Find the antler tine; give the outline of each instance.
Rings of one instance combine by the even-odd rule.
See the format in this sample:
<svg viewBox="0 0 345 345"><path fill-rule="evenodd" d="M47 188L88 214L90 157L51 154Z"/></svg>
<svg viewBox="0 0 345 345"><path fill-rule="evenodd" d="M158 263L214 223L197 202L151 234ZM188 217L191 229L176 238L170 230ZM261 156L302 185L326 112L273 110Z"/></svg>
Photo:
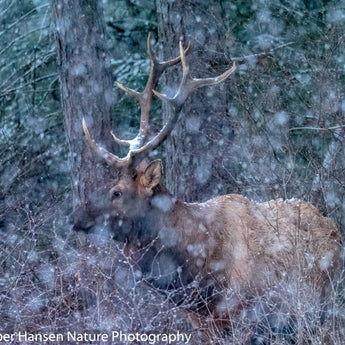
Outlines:
<svg viewBox="0 0 345 345"><path fill-rule="evenodd" d="M130 146L130 144L131 140L127 140L119 139L111 129L110 133L115 141L119 144L122 145L126 146Z"/></svg>
<svg viewBox="0 0 345 345"><path fill-rule="evenodd" d="M116 81L115 80L115 84L121 89L125 92L133 96L139 101L140 93L134 90L127 87L126 87L120 83Z"/></svg>
<svg viewBox="0 0 345 345"><path fill-rule="evenodd" d="M130 165L131 158L128 154L125 158L120 158L117 156L111 153L102 147L95 143L93 139L91 137L84 118L83 117L82 122L83 130L86 138L89 145L94 151L97 154L102 158L106 160L107 163L111 166L117 167L121 167L126 165Z"/></svg>
<svg viewBox="0 0 345 345"><path fill-rule="evenodd" d="M185 54L182 46L182 42L180 42L180 52L183 71L182 79L179 88L174 97L170 98L166 95L153 90L153 93L162 100L170 103L178 112L181 107L190 94L194 92L198 88L205 86L209 86L218 84L222 82L232 74L236 69L236 63L234 62L232 67L219 76L212 78L206 78L200 79L194 78L190 75L190 71L189 66L187 63Z"/></svg>
<svg viewBox="0 0 345 345"><path fill-rule="evenodd" d="M153 86L155 87L157 83L159 78L165 70L177 64L181 61L181 54L178 56L172 59L164 61L158 61L156 58L154 53L152 49L150 38L150 33L149 33L147 42L147 46L148 54L150 58L150 62L154 64L154 71L151 72L155 72L153 76L154 81L153 82ZM190 53L191 49L191 43L189 40L187 48L184 51L184 55L186 55Z"/></svg>
<svg viewBox="0 0 345 345"><path fill-rule="evenodd" d="M162 62L159 63L160 66L163 70L164 71L168 68L177 64L181 61L181 53L179 57L178 55L177 57L170 60L169 60ZM191 50L191 43L189 40L187 48L183 51L183 56L185 56L189 54Z"/></svg>

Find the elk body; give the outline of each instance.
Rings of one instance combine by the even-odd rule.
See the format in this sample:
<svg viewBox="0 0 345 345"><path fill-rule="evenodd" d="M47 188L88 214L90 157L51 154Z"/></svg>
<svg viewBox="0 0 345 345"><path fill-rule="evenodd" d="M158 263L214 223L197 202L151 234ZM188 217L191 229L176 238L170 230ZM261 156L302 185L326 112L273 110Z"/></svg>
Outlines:
<svg viewBox="0 0 345 345"><path fill-rule="evenodd" d="M142 271L154 286L167 293L176 304L183 304L189 310L193 324L197 327L207 326L207 319L224 326L232 315L239 313L246 301L265 292L270 287L278 284L286 276L292 275L298 271L304 282L320 290L329 283L339 259L340 232L332 220L322 216L314 206L301 200L274 200L262 203L257 203L237 194L223 195L202 203L185 203L173 197L162 184L162 166L159 160L147 161L148 154L164 141L171 131L177 119L177 115L185 99L198 87L217 84L223 81L235 70L235 66L216 78L193 79L190 75L185 55L189 48L185 52L180 44L180 58L160 63L155 58L148 38L148 48L151 64L150 75L145 89L142 94L118 84L121 89L137 98L141 107L141 117L139 134L134 140L121 140L112 133L117 143L129 146L129 154L123 159L107 151L92 140L84 119L83 126L87 141L94 151L116 170L117 176L109 185L108 205L96 212L103 215L111 225L115 240L123 242L130 246ZM170 104L175 111L157 135L149 139L149 112L153 94ZM166 68L182 61L183 73L181 85L173 99L154 91L160 76ZM75 229L83 227L75 223Z"/></svg>

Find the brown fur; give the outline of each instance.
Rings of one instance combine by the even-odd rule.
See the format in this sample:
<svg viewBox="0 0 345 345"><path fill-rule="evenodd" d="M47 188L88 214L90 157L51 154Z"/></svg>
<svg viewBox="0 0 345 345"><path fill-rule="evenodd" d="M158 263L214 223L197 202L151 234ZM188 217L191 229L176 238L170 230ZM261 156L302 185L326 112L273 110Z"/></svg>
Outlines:
<svg viewBox="0 0 345 345"><path fill-rule="evenodd" d="M138 135L132 140L121 140L113 134L115 141L130 148L126 157L121 158L100 147L92 140L84 119L83 128L88 143L95 152L118 170L118 175L109 188L109 198L98 208L90 205L85 217L77 216L74 228L89 231L94 224L99 225L102 217L111 225L116 240L121 241L138 253L135 261L156 287L166 291L175 303L184 304L191 313L191 321L198 328L209 328L214 323L221 328L228 327L230 319L248 305L253 298L263 295L273 287L277 287L286 277L299 276L298 280L320 291L329 284L340 258L340 231L331 219L322 216L314 206L301 200L273 200L259 204L237 194L220 196L203 203L190 204L175 200L161 184L162 168L160 161L147 162L147 158L168 136L176 123L179 111L186 98L197 88L220 83L235 71L235 65L217 78L195 79L191 77L183 48L180 41L180 58L160 63L158 69L148 36L148 48L151 64L150 75L144 91L140 94L117 83L121 89L133 96L139 101L141 109L140 129ZM154 91L161 75L165 69L182 61L183 76L177 93L171 99ZM174 108L161 131L153 137L149 138L149 113L153 94L170 104Z"/></svg>
<svg viewBox="0 0 345 345"><path fill-rule="evenodd" d="M160 161L155 161L136 170L122 170L109 188L109 204L103 203L100 210L93 209L88 215L87 227L83 227L85 222L76 222L75 229L88 231L92 226L91 217L99 222L100 214L111 223L115 239L126 243L132 253L138 252L138 256L135 260L152 279L156 274L150 267L158 267L157 273L164 269L165 262L170 262L174 268L182 267L182 273L177 280L176 272L167 280L158 280L151 282L161 290L165 290L174 302L184 305L188 312L190 320L194 327L204 331L205 336L212 337L214 329L220 332L231 325L231 320L248 307L253 299L266 293L291 277L297 277L304 284L321 293L330 283L340 260L341 233L332 219L322 216L314 206L304 201L293 199L285 201L281 199L258 203L236 194L223 195L202 203L185 203L174 198L161 184L162 170ZM148 254L141 264L137 259ZM180 279L183 286L174 284Z"/></svg>
<svg viewBox="0 0 345 345"><path fill-rule="evenodd" d="M121 197L113 200L112 204L116 217L146 217L154 209L154 223L158 228L158 232L153 234L151 240L160 248L170 247L176 255L182 255L194 278L200 282L206 278L215 286L218 296L206 308L194 308L191 303L186 307L191 311L190 320L195 327L210 329L210 324L225 328L232 316L239 313L252 297L265 293L269 287L276 285L283 277L298 273L305 283L320 290L329 283L339 262L341 237L339 230L332 219L322 216L314 206L304 201L293 199L284 201L280 199L261 203L257 203L237 194L220 196L203 203L185 203L174 199L159 183L162 175L160 161L155 161L142 172L138 172L134 178L129 174L122 174L111 189L111 194L115 190L121 191ZM140 249L137 245L138 241L135 237L128 240L129 244ZM156 201L163 197L169 202L161 207ZM231 297L227 300L219 291L231 291Z"/></svg>
<svg viewBox="0 0 345 345"><path fill-rule="evenodd" d="M339 247L340 237L338 229L331 219L322 216L314 206L301 200L273 200L263 203L255 203L240 195L232 194L218 197L201 204L176 204L170 215L176 219L176 227L179 231L180 246L184 246L200 244L205 250L205 259L200 255L195 258L205 261L201 267L205 272L214 271L211 264L222 259L225 265L217 274L237 290L245 290L249 288L249 283L255 281L255 290L265 286L267 278L275 278L294 267L303 260L307 278L312 280L328 274L333 269L339 258ZM268 273L271 277L266 277Z"/></svg>
<svg viewBox="0 0 345 345"><path fill-rule="evenodd" d="M321 215L313 205L300 200L274 200L262 203L257 203L235 194L220 196L203 203L190 204L175 200L161 184L162 168L160 160L148 164L146 159L151 151L157 148L171 132L177 120L177 116L186 98L197 88L220 83L235 71L235 65L217 78L195 79L191 77L183 47L180 41L180 58L160 63L158 69L148 36L148 48L151 64L150 75L144 91L139 93L117 84L121 89L135 97L139 101L141 108L140 131L134 140L121 140L113 134L115 141L130 147L127 157L121 158L100 147L92 140L84 119L83 127L86 138L91 148L110 165L118 169L119 175L110 187L109 202L105 201L100 210L91 208L83 221L75 221L75 229L82 228L87 231L92 227L92 217L99 221L98 212L112 225L115 239L123 242L140 252L137 262L144 273L148 273L154 285L168 291L173 301L185 304L190 311L193 324L200 328L215 322L222 327L229 323L229 319L247 305L253 297L263 295L269 288L280 284L283 279L297 274L303 282L321 291L330 281L339 262L341 237L338 229L332 220ZM174 108L161 131L154 138L149 138L149 113L153 94L167 102ZM165 69L179 62L182 63L183 75L179 89L172 99L153 91Z"/></svg>

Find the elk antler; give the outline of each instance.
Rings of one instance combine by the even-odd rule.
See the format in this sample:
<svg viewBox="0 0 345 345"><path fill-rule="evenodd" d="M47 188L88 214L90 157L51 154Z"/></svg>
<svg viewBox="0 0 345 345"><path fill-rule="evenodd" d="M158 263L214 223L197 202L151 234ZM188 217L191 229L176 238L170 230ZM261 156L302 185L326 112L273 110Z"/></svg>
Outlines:
<svg viewBox="0 0 345 345"><path fill-rule="evenodd" d="M178 118L178 115L185 100L197 89L204 86L215 85L222 82L235 71L236 67L235 61L232 67L219 76L212 78L206 78L200 79L192 78L189 70L189 66L186 61L185 53L183 49L182 43L180 40L179 46L183 72L181 83L177 92L173 98L170 98L165 95L153 90L152 91L157 97L173 106L174 110L169 118L160 132L141 149L150 151L153 150L163 142L171 132Z"/></svg>
<svg viewBox="0 0 345 345"><path fill-rule="evenodd" d="M190 73L189 66L187 63L185 54L182 45L182 41L179 44L180 49L180 53L183 71L182 79L181 83L177 92L173 98L168 98L166 95L158 93L157 91L153 90L154 94L161 99L169 103L175 108L176 112L178 112L189 95L195 91L198 88L205 86L215 85L222 82L235 71L236 67L235 61L232 67L219 76L212 78L206 78L200 79L192 78Z"/></svg>
<svg viewBox="0 0 345 345"><path fill-rule="evenodd" d="M117 156L111 153L102 147L95 143L95 142L91 137L84 118L82 120L82 124L85 135L86 138L89 145L100 157L105 159L107 163L111 166L120 167L120 166L124 166L127 164L123 161Z"/></svg>
<svg viewBox="0 0 345 345"><path fill-rule="evenodd" d="M150 71L148 80L145 88L143 92L138 92L129 88L128 88L117 82L116 85L124 91L136 98L140 105L141 111L139 133L133 140L120 140L112 131L111 134L116 142L123 145L129 146L131 151L135 150L143 145L147 141L149 132L149 115L151 108L153 90L157 85L160 77L166 69L180 62L182 58L179 56L170 60L161 62L157 60L151 46L150 33L147 40L147 48L150 61ZM184 54L188 54L190 51L190 42L184 53Z"/></svg>
<svg viewBox="0 0 345 345"><path fill-rule="evenodd" d="M148 53L150 60L150 71L148 80L145 88L143 92L138 92L124 86L116 81L117 86L127 93L135 97L139 102L141 110L139 134L133 139L129 140L125 140L119 139L112 131L111 133L115 141L121 145L129 146L128 154L125 157L121 158L111 153L99 146L92 140L83 118L83 129L88 142L95 152L107 161L111 165L118 167L128 166L133 163L133 158L142 158L146 156L163 142L172 130L177 120L179 112L184 102L191 93L198 88L209 85L215 85L220 83L236 70L235 62L231 68L218 77L212 78L196 79L191 77L186 59L186 55L190 50L190 45L184 50L181 41L179 45L180 49L180 56L170 60L161 62L157 61L152 49L149 34L147 42ZM153 94L172 105L174 110L159 133L149 140L149 115L151 108ZM160 77L166 69L182 61L183 74L181 83L177 92L173 98L169 98L165 95L157 92L153 89L157 86Z"/></svg>

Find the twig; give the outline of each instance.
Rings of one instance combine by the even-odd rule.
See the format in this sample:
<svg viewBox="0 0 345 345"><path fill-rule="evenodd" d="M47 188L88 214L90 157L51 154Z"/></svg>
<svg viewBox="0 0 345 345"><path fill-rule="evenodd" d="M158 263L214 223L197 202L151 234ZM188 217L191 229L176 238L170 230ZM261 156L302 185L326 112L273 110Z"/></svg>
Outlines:
<svg viewBox="0 0 345 345"><path fill-rule="evenodd" d="M271 49L268 49L263 52L255 54L249 55L242 57L235 57L230 60L235 61L239 63L239 64L243 64L247 62L247 60L254 58L264 57L269 56L272 52L286 47L294 44L296 42L288 42Z"/></svg>
<svg viewBox="0 0 345 345"><path fill-rule="evenodd" d="M7 50L15 43L28 36L38 31L40 31L44 29L49 28L49 25L47 25L45 26L40 28L36 28L20 36L13 40L5 47L0 51L0 55L1 55Z"/></svg>
<svg viewBox="0 0 345 345"><path fill-rule="evenodd" d="M11 29L18 24L28 16L35 12L39 9L50 6L48 5L50 4L43 4L45 5L38 6L34 8L22 16L14 22L6 27L6 29L1 32L0 33L0 37L2 36Z"/></svg>
<svg viewBox="0 0 345 345"><path fill-rule="evenodd" d="M2 98L6 96L11 93L15 92L26 87L27 86L31 85L32 83L37 82L57 76L57 73L54 73L44 76L41 77L27 83L25 83L17 87L15 87L11 89L7 90L4 92L0 94L0 98Z"/></svg>
<svg viewBox="0 0 345 345"><path fill-rule="evenodd" d="M309 127L311 126L303 127L297 127L291 128L287 131L302 130L309 130L326 131L336 130L338 129L345 128L345 125L336 125L338 126L326 127L328 128L316 127Z"/></svg>

